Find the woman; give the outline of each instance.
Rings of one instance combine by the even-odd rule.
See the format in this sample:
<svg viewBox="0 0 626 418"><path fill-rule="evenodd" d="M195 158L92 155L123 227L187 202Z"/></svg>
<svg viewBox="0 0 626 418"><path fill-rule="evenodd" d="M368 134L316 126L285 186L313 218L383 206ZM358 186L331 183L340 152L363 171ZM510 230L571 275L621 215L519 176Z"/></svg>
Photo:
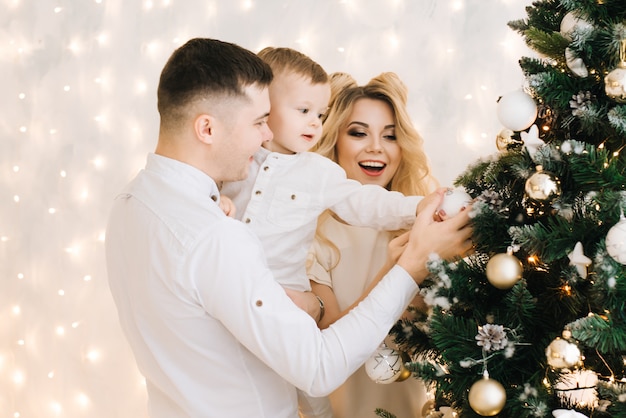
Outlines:
<svg viewBox="0 0 626 418"><path fill-rule="evenodd" d="M406 87L395 73L382 73L363 86L358 86L353 78L343 72L331 75L332 93L329 111L323 125L324 133L315 151L333 160L343 167L348 177L365 184L374 184L409 195L428 195L438 184L431 175L427 158L423 150L423 140L412 125L406 109L407 93ZM351 308L395 262L406 242L406 234L392 240L400 231L396 233L346 225L327 211L319 220L316 240L309 255L307 270L315 293L324 301L325 313L319 327L326 328ZM400 417L421 417L426 395L423 383L417 379L411 378L403 382L385 385L373 383L362 367L330 396L335 418L374 417L376 408L382 408Z"/></svg>

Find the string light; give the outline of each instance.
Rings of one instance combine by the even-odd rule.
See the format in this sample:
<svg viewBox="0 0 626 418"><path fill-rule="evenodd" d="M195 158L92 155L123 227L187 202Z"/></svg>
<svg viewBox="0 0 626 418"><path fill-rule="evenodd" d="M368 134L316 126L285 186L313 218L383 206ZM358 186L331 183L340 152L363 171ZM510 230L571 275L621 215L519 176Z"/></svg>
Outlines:
<svg viewBox="0 0 626 418"><path fill-rule="evenodd" d="M477 70L453 36L438 45L414 42L441 25L449 25L450 8L460 20L466 7L465 0L455 0L442 16L428 2L353 0L327 0L335 6L330 14L322 7L278 1L262 3L251 0L232 2L174 2L170 0L143 0L135 5L98 0L54 7L14 0L5 0L6 40L0 45L3 67L5 101L2 131L4 181L8 188L1 210L3 218L17 222L3 225L0 235L7 281L5 307L9 317L7 338L0 342L0 389L10 402L13 418L32 416L89 416L95 418L123 415L122 411L145 409L146 384L121 333L107 287L104 260L105 225L111 200L131 176L142 167L158 133L158 115L154 104L159 71L172 50L194 36L209 36L233 41L256 51L268 45L291 45L316 58L329 71L349 71L362 81L383 71L398 71L409 87L411 112L428 138L449 137L434 130L434 114L442 107L436 101L450 86L463 85L462 92L454 91L455 100L465 93L474 113L491 100L488 92L510 90L493 85L474 85L471 71L484 72L483 61ZM470 161L485 151L495 119L488 109L482 121L473 126L455 125L448 140L464 152L457 153ZM502 48L494 41L489 58L497 65L509 68L512 78L499 74L506 83L517 84L517 61L498 55ZM436 164L443 184L466 164L453 160L444 164ZM497 16L503 22L497 36L485 36L487 42L505 37L509 17ZM442 75L435 91L423 81L430 78L427 72ZM468 120L458 110L446 107L450 120ZM445 71L458 69L456 59L462 60L462 73L446 75ZM457 35L467 26L443 27ZM517 4L518 12L507 9L512 19L524 10ZM437 148L428 151L433 155L442 151ZM482 7L486 14L495 7Z"/></svg>

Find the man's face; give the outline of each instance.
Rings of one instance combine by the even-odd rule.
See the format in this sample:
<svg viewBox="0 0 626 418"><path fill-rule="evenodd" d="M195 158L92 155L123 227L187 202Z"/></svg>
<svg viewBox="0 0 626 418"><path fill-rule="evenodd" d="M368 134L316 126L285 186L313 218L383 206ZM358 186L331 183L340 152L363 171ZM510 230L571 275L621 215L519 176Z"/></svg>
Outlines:
<svg viewBox="0 0 626 418"><path fill-rule="evenodd" d="M273 135L267 124L270 107L268 89L252 85L244 89L249 100L237 100L233 103L227 104L228 108L224 111L225 117L218 120L222 134L219 139L218 158L217 162L220 167L219 181L237 181L245 179L249 173L249 168L253 155L264 142L271 140Z"/></svg>

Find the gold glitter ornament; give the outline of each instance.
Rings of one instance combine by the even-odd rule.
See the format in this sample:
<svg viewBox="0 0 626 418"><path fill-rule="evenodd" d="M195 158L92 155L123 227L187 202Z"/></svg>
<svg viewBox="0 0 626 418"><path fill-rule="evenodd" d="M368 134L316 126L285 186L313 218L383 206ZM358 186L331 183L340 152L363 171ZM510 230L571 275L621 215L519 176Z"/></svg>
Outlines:
<svg viewBox="0 0 626 418"><path fill-rule="evenodd" d="M486 375L472 385L469 392L468 399L470 407L478 414L482 416L494 416L501 412L506 403L506 392L502 384L495 380L490 378Z"/></svg>

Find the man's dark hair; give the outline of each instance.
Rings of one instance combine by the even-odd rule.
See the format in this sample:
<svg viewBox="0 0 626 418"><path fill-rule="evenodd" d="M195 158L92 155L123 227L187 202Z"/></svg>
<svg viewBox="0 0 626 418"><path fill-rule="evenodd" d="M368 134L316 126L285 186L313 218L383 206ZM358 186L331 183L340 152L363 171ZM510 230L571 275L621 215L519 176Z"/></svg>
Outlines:
<svg viewBox="0 0 626 418"><path fill-rule="evenodd" d="M268 87L273 77L271 69L265 62L252 52L235 44L207 38L194 38L175 50L168 60L161 73L157 94L158 102L157 107L162 119L172 123L184 115L184 108L190 103L202 97L210 98L215 97L243 97L245 87L256 84L260 87Z"/></svg>

